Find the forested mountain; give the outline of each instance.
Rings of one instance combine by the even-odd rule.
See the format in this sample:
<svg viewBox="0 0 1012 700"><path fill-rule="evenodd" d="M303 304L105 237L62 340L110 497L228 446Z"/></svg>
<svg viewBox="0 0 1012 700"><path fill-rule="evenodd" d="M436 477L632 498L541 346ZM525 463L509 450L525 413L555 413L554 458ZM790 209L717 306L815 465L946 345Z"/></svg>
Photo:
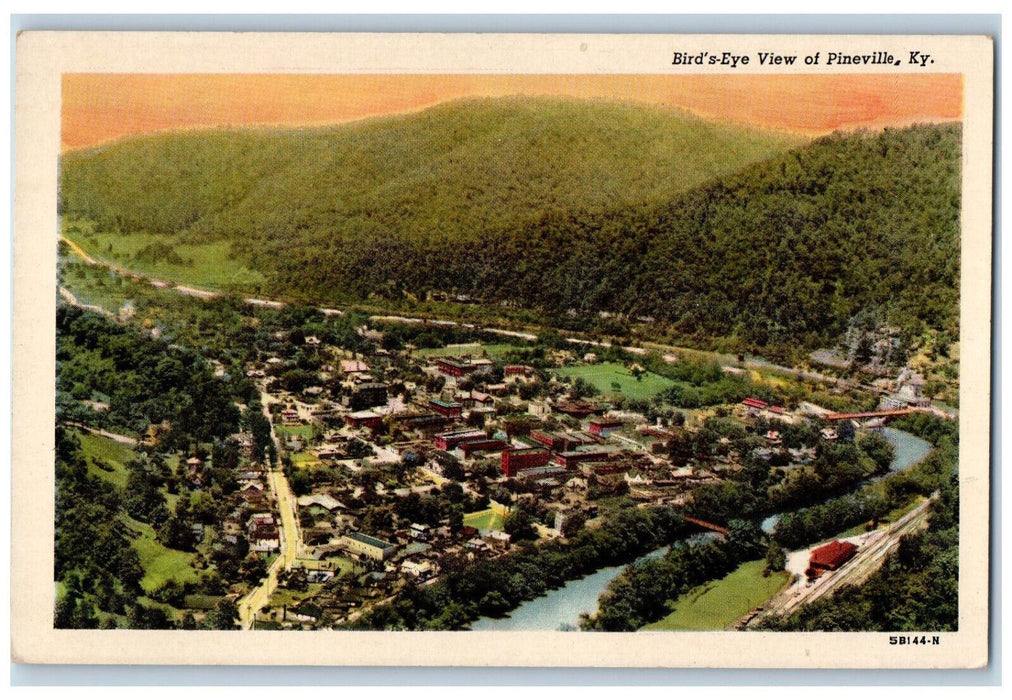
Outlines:
<svg viewBox="0 0 1012 700"><path fill-rule="evenodd" d="M401 301L436 291L467 295L490 304L513 303L556 315L595 317L601 310L657 319L656 335L685 340L725 339L734 347L772 351L831 343L860 311L917 335L930 328L958 337L960 126L954 124L832 135L801 146L790 138L711 124L657 108L545 98L454 102L413 115L326 129L205 132L156 136L65 156L60 201L63 213L96 221L99 230L166 234L165 241L227 240L235 256L267 276L264 295L307 301L354 302L368 297Z"/></svg>
<svg viewBox="0 0 1012 700"><path fill-rule="evenodd" d="M504 229L553 211L592 211L623 204L666 201L674 194L800 143L795 136L713 124L674 110L628 104L542 98L507 98L450 102L413 115L383 118L329 128L216 130L157 135L65 155L62 165L61 204L65 211L87 215L107 230L177 234L307 248L307 252L339 254L346 247L390 238L419 245L447 240L475 240L483 231Z"/></svg>

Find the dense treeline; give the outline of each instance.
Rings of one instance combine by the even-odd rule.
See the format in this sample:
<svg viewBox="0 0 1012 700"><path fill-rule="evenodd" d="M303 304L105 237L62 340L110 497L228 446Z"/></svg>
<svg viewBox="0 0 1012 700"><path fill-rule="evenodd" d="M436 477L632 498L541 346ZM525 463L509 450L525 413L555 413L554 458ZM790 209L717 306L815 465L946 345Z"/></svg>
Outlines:
<svg viewBox="0 0 1012 700"><path fill-rule="evenodd" d="M834 535L853 526L880 519L894 509L906 505L916 496L927 496L946 487L957 469L958 459L958 424L925 414L923 419L911 415L912 420L904 424L904 429L919 428L921 436L933 443L934 449L923 461L906 471L891 474L879 482L865 487L854 493L835 498L813 507L784 514L778 522L775 533L775 539L787 548L798 548ZM929 440L928 435L935 435L935 440Z"/></svg>
<svg viewBox="0 0 1012 700"><path fill-rule="evenodd" d="M769 618L762 623L761 629L782 631L954 631L958 625L958 541L958 484L955 472L941 491L941 499L931 506L928 530L903 537L897 551L889 556L883 567L859 587L845 586L831 596L806 606L789 618Z"/></svg>
<svg viewBox="0 0 1012 700"><path fill-rule="evenodd" d="M224 132L161 136L70 155L63 162L61 205L65 213L97 220L101 231L170 233L176 241L228 240L238 256L269 277L265 293L296 299L350 301L377 298L399 303L435 291L464 294L489 304L521 305L554 318L584 318L587 329L600 325L600 310L655 318L675 340L727 340L727 347L785 355L835 340L859 312L871 312L915 338L929 328L941 333L943 346L958 337L960 126L949 124L829 136L787 153L785 139L730 130L657 110L595 103L507 100L449 105L408 117L331 130Z"/></svg>
<svg viewBox="0 0 1012 700"><path fill-rule="evenodd" d="M196 352L170 345L163 339L154 339L97 314L61 305L57 313L57 417L61 420L81 420L113 430L139 433L152 424L169 423L171 427L166 448L175 442L183 446L187 441L210 442L216 438L221 439L236 431L239 423L239 411L231 399L228 385L214 375L208 363ZM78 402L99 400L107 402L107 410L95 411Z"/></svg>
<svg viewBox="0 0 1012 700"><path fill-rule="evenodd" d="M581 577L602 567L616 565L668 543L685 532L683 521L671 508L627 509L599 528L582 530L567 541L555 541L536 547L523 547L498 559L469 563L462 559L442 561L443 574L436 585L406 588L393 603L373 607L351 625L357 629L379 629L434 630L461 629L481 615L500 616L515 608L521 602L538 596L568 580Z"/></svg>
<svg viewBox="0 0 1012 700"><path fill-rule="evenodd" d="M733 521L729 524L731 531L727 538L699 544L679 544L663 557L649 560L631 566L609 585L608 589L601 597L597 614L583 620L581 625L584 629L607 631L634 631L646 624L660 619L670 612L670 602L704 582L725 576L743 562L756 557L763 551L761 534L755 526L743 521Z"/></svg>
<svg viewBox="0 0 1012 700"><path fill-rule="evenodd" d="M99 625L95 600L106 612L123 613L131 602L142 593L140 585L143 572L137 552L131 547L129 535L120 517L124 513L121 494L105 481L88 474L86 461L81 454L79 442L67 430L56 428L56 481L54 575L56 581L63 582L64 592L57 605L55 627L94 628Z"/></svg>

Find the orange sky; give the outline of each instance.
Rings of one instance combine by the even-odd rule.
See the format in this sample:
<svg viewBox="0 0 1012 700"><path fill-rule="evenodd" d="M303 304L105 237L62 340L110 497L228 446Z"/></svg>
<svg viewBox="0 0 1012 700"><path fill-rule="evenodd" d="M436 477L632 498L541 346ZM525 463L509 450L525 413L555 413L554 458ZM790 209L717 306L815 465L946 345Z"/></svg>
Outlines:
<svg viewBox="0 0 1012 700"><path fill-rule="evenodd" d="M62 145L65 150L83 147L133 134L194 127L282 124L299 125L338 123L379 115L415 111L443 101L469 96L548 95L627 100L685 108L705 117L810 133L862 126L881 126L958 119L962 116L962 76L939 74L827 75L451 75L234 75L66 74L62 83Z"/></svg>

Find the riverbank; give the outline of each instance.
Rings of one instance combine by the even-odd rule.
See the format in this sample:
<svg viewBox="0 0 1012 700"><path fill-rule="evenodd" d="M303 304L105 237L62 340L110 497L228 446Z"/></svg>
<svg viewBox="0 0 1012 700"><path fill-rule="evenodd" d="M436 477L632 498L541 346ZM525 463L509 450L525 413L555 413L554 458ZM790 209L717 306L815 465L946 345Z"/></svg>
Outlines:
<svg viewBox="0 0 1012 700"><path fill-rule="evenodd" d="M600 597L612 582L627 569L628 565L605 567L583 578L571 581L543 596L524 602L504 618L481 618L471 625L471 630L492 631L549 631L577 629L582 615L596 614ZM909 433L891 428L884 428L883 435L896 450L889 470L877 479L908 469L918 463L928 455L932 448L930 443ZM723 612L711 617L709 622L699 621L700 612L709 610L710 600L704 600L682 612L693 625L705 625L701 627L651 627L651 629L721 629L774 595L787 581L783 581L763 599L725 622ZM738 587L735 577L748 563L728 576L705 585L700 588L718 587L715 596L723 597ZM764 521L764 530L771 533L780 514ZM637 560L663 555L667 548L663 548ZM678 618L673 624L681 624Z"/></svg>

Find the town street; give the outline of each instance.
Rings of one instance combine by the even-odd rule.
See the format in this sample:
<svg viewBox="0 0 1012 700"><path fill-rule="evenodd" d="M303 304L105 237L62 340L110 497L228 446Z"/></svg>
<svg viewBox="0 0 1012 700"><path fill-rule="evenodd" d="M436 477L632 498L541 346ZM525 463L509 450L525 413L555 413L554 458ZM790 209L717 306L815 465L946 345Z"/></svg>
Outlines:
<svg viewBox="0 0 1012 700"><path fill-rule="evenodd" d="M269 602L271 596L278 586L278 575L282 569L289 569L297 559L301 549L301 534L296 513L296 501L282 470L269 468L268 473L268 484L276 501L281 521L281 550L269 568L267 577L260 586L248 593L240 602L238 606L242 629L250 629L254 625L256 613ZM263 413L271 423L271 436L277 450L279 444L269 409L272 397L262 391L261 400Z"/></svg>

